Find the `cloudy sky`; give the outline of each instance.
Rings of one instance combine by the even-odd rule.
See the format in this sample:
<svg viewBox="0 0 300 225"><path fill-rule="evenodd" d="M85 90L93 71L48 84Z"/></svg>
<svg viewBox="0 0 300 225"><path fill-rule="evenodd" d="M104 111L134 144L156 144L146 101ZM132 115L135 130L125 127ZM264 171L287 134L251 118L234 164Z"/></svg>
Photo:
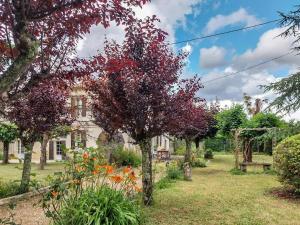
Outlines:
<svg viewBox="0 0 300 225"><path fill-rule="evenodd" d="M234 75L233 74L248 67L279 56L288 53L294 38L282 38L277 36L284 30L274 23L264 26L211 38L174 45L175 50L183 49L190 52L189 60L183 76L190 77L197 73L201 77L205 88L198 94L210 101L217 97L224 104L242 101L243 92L255 97L270 98L274 97L273 93L265 94L257 86L261 84L266 84L298 71L300 64L300 56L289 55L254 69ZM153 0L141 10L136 10L137 16L141 17L156 15L161 19L161 27L169 33L168 39L171 43L226 31L265 22L279 18L278 11L287 12L300 2L295 0L250 0ZM80 44L78 48L80 56L91 56L99 49L101 50L104 36L120 41L124 38L124 32L122 27L113 26L110 28L94 27L91 33ZM298 112L289 117L300 119L300 113ZM218 79L227 74L227 78Z"/></svg>

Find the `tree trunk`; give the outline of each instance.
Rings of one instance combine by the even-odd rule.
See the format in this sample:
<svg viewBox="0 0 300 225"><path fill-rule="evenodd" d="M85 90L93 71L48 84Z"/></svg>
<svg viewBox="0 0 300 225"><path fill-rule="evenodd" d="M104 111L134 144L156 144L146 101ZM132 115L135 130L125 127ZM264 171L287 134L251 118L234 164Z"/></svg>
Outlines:
<svg viewBox="0 0 300 225"><path fill-rule="evenodd" d="M249 139L245 139L244 146L244 162L252 162L252 150L251 141Z"/></svg>
<svg viewBox="0 0 300 225"><path fill-rule="evenodd" d="M198 157L201 157L201 152L202 154L200 147L200 139L195 139L196 153Z"/></svg>
<svg viewBox="0 0 300 225"><path fill-rule="evenodd" d="M49 136L48 134L44 134L43 137L41 145L41 149L40 162L40 169L43 170L44 170L44 168L47 162L47 145L49 140Z"/></svg>
<svg viewBox="0 0 300 225"><path fill-rule="evenodd" d="M191 155L192 151L191 147L192 143L191 140L187 139L185 139L186 145L186 149L184 161L184 180L191 181L192 177L191 168Z"/></svg>
<svg viewBox="0 0 300 225"><path fill-rule="evenodd" d="M9 162L9 142L5 141L3 143L3 164L8 164Z"/></svg>
<svg viewBox="0 0 300 225"><path fill-rule="evenodd" d="M142 175L143 195L143 201L144 205L148 206L152 204L153 202L153 185L152 166L152 158L151 145L151 141L150 139L146 139L144 140L139 142L140 147L142 152Z"/></svg>
<svg viewBox="0 0 300 225"><path fill-rule="evenodd" d="M32 153L33 143L26 144L24 143L25 150L24 157L23 169L21 182L19 191L21 192L19 193L25 193L29 191L30 179L31 171L31 167Z"/></svg>

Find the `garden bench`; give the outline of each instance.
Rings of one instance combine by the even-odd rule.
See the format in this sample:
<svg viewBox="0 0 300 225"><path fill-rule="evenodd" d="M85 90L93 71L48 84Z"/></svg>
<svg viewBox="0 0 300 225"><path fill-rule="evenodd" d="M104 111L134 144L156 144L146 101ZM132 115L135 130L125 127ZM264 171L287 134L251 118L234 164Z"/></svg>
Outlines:
<svg viewBox="0 0 300 225"><path fill-rule="evenodd" d="M170 160L170 152L166 150L162 149L164 150L158 150L157 153L157 159L160 160L164 161L165 160Z"/></svg>
<svg viewBox="0 0 300 225"><path fill-rule="evenodd" d="M266 163L250 162L244 162L239 164L240 166L240 170L244 172L247 172L247 166L262 166L264 171L270 170L271 169L271 165L270 163Z"/></svg>

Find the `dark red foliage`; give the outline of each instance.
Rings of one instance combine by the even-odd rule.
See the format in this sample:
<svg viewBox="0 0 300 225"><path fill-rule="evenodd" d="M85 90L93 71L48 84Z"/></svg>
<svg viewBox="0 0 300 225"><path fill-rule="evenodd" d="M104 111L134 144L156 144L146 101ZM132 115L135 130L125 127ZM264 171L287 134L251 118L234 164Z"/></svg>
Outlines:
<svg viewBox="0 0 300 225"><path fill-rule="evenodd" d="M180 120L173 123L173 128L171 134L177 137L187 139L198 142L207 137L210 137L215 135L217 131L216 125L216 121L215 116L218 111L217 107L213 105L210 107L207 106L205 101L200 101L196 102L191 102L189 108L189 112L184 116L180 118Z"/></svg>
<svg viewBox="0 0 300 225"><path fill-rule="evenodd" d="M113 42L106 42L105 53L94 58L93 65L97 65L97 75L90 78L86 83L86 87L92 98L92 108L96 123L110 133L120 130L129 134L136 142L169 132L174 121L178 121L183 116L189 113L189 103L195 101L195 95L200 87L199 79L195 78L186 80L180 80L179 78L182 72L186 55L182 53L176 55L164 42L166 33L155 27L154 23L158 20L154 17L149 18L145 21L133 21L126 30L126 39L123 45L119 45Z"/></svg>
<svg viewBox="0 0 300 225"><path fill-rule="evenodd" d="M79 40L86 34L90 32L90 28L94 25L101 25L105 27L109 26L111 21L115 21L117 25L121 24L126 25L133 19L134 15L132 8L134 6L140 7L149 0L30 0L13 0L15 1L0 0L0 76L6 73L13 63L16 63L19 56L28 54L30 48L30 44L37 43L39 47L34 60L28 63L18 76L19 80L14 79L14 87L9 88L17 91L17 85L19 89L28 86L30 88L38 83L42 79L55 76L62 78L70 79L76 77L76 75L83 75L89 73L83 65L87 62L74 57L75 51Z"/></svg>
<svg viewBox="0 0 300 225"><path fill-rule="evenodd" d="M53 130L56 126L61 125L69 125L72 123L72 119L70 116L70 107L67 106L68 90L66 89L60 88L56 85L43 83L33 88L28 94L28 95L12 102L9 107L8 119L12 122L16 124L21 132L22 138L29 142L36 141L41 138L42 134Z"/></svg>

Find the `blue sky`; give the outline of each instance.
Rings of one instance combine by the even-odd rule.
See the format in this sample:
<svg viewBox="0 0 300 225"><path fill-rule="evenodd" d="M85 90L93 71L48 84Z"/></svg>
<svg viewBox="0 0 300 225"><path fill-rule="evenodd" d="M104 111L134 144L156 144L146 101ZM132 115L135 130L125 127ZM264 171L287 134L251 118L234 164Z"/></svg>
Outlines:
<svg viewBox="0 0 300 225"><path fill-rule="evenodd" d="M198 94L209 102L217 97L223 105L242 101L243 93L247 93L255 98L266 98L270 100L276 97L275 93L264 93L258 86L272 82L296 72L300 66L300 56L292 54L251 70L233 76L229 75L261 62L278 56L288 52L291 48L294 38L275 38L285 30L274 23L257 28L184 44L175 45L174 50L183 50L191 52L182 77L191 77L197 74L202 77L204 87ZM148 16L157 15L161 21L159 26L170 34L167 39L171 43L201 36L225 31L268 21L279 18L278 11L287 12L293 9L300 2L295 0L153 0L141 9L136 9L136 15L141 18ZM124 27L112 26L108 29L101 27L94 27L91 32L80 44L78 48L80 56L91 56L98 50L103 48L103 42L105 35L110 39L115 39L118 43L124 39ZM228 74L228 77L209 83L207 81L218 78ZM299 113L291 118L300 118L300 111Z"/></svg>
<svg viewBox="0 0 300 225"><path fill-rule="evenodd" d="M176 41L184 40L195 37L205 35L205 28L208 22L213 18L219 15L227 16L241 10L245 10L250 15L256 18L260 23L279 18L278 11L287 12L293 9L295 5L299 4L299 1L291 0L287 1L281 0L263 0L265 1L257 0L224 0L222 1L213 0L202 2L194 6L197 12L186 16L186 26L179 26L176 30ZM278 24L274 23L257 28L212 38L205 39L201 41L189 42L189 44L193 47L193 51L190 57L189 71L192 73L203 74L207 73L209 70L200 66L199 61L199 52L201 48L209 48L213 46L219 46L227 49L231 51L226 57L232 57L232 54L241 54L251 48L255 48L260 37L263 33L273 28L278 27ZM216 32L221 32L246 26L247 25L245 21L241 20L242 21L233 23L216 30ZM286 66L275 71L276 76L281 75L286 75L288 69ZM180 44L176 47L182 47L186 44Z"/></svg>

